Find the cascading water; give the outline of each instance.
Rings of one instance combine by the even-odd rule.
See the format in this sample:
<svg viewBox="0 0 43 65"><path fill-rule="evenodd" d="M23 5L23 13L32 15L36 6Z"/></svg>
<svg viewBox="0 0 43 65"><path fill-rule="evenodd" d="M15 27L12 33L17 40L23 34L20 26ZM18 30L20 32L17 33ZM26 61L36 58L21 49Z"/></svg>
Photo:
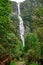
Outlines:
<svg viewBox="0 0 43 65"><path fill-rule="evenodd" d="M9 1L13 1L17 2L18 8L18 18L20 23L19 23L20 35L21 39L23 43L23 48L25 46L24 41L24 27L23 22L20 11L20 3L26 0L11 0Z"/></svg>
<svg viewBox="0 0 43 65"><path fill-rule="evenodd" d="M24 27L22 17L19 15L21 14L20 11L20 3L18 3L18 18L20 22L19 24L20 32L21 39L23 43L23 46L25 46L24 43Z"/></svg>

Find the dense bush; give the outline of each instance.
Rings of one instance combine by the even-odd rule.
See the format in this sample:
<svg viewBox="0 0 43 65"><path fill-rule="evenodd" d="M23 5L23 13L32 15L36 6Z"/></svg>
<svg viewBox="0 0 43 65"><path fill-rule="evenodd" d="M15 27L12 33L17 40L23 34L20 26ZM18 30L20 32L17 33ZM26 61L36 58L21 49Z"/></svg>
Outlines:
<svg viewBox="0 0 43 65"><path fill-rule="evenodd" d="M25 49L26 57L25 57L28 62L29 63L33 61L35 62L39 60L41 57L41 52L40 43L38 39L38 37L36 33L29 33L31 34L27 34L25 38Z"/></svg>
<svg viewBox="0 0 43 65"><path fill-rule="evenodd" d="M7 56L10 52L13 57L19 56L18 57L21 55L22 49L22 45L20 40L17 36L16 34L16 30L17 30L13 21L11 20L10 19L9 14L11 14L12 8L11 8L9 0L4 1L6 0L1 0L0 3L0 58L6 57L6 54Z"/></svg>

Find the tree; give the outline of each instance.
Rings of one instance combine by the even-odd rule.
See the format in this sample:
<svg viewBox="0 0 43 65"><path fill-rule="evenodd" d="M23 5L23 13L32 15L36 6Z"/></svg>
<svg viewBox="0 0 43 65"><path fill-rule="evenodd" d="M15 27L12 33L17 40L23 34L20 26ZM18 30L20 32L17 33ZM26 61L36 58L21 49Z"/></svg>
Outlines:
<svg viewBox="0 0 43 65"><path fill-rule="evenodd" d="M15 55L19 57L20 53L21 55L22 49L22 45L20 40L16 35L16 26L15 28L14 24L12 20L10 20L9 14L11 13L12 9L10 5L10 4L9 0L1 0L0 3L0 60L3 59L1 60L5 59L6 55L8 55L10 52L12 56L15 57Z"/></svg>
<svg viewBox="0 0 43 65"><path fill-rule="evenodd" d="M35 59L35 61L40 59L41 57L41 51L40 46L41 48L40 43L38 37L36 33L29 33L31 34L27 34L25 38L25 53L27 53L27 56L28 60L32 61L33 60L34 61Z"/></svg>

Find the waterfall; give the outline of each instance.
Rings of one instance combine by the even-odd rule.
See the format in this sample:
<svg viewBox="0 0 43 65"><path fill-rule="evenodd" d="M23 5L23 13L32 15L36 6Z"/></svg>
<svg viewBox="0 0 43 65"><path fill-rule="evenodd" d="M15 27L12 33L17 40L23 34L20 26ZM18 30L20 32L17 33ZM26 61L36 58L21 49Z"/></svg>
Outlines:
<svg viewBox="0 0 43 65"><path fill-rule="evenodd" d="M25 46L24 41L24 27L23 22L20 11L20 3L18 3L18 18L20 23L19 23L20 35L22 42L23 42L23 46Z"/></svg>
<svg viewBox="0 0 43 65"><path fill-rule="evenodd" d="M11 0L9 1L13 1L17 3L18 5L18 18L20 23L19 23L20 35L21 39L23 43L23 48L25 46L24 41L24 27L23 22L20 11L20 3L26 0Z"/></svg>

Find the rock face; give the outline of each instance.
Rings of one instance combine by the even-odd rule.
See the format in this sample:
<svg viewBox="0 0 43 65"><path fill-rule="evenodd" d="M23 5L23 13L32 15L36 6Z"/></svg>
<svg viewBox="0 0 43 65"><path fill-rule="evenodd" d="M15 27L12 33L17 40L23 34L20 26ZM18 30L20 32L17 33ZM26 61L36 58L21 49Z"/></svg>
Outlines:
<svg viewBox="0 0 43 65"><path fill-rule="evenodd" d="M26 33L31 32L35 31L34 30L32 26L33 24L33 18L32 18L34 15L34 10L35 10L41 5L42 7L42 2L41 4L40 0L26 0L25 2L21 3L21 10L22 14L21 15L24 21L25 31Z"/></svg>
<svg viewBox="0 0 43 65"><path fill-rule="evenodd" d="M40 6L41 4L42 6L42 4L40 0L24 0L26 1L22 2L20 6L21 10L21 15L23 19L25 28L25 33L31 32L35 31L34 30L32 26L33 20L33 18L32 18L34 14L34 10ZM17 13L17 4L12 2L11 1L11 5L13 9L13 13L14 11L17 16L18 11ZM18 23L17 24L18 26Z"/></svg>

